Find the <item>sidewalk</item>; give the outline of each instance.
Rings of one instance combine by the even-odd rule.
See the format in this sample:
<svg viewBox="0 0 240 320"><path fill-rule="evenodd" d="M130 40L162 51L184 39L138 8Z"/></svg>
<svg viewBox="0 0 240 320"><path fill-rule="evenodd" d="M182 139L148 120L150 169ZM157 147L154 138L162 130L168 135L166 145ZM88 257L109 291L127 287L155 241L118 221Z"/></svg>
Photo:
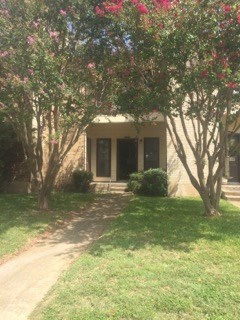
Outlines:
<svg viewBox="0 0 240 320"><path fill-rule="evenodd" d="M96 200L91 207L80 212L64 229L58 230L45 239L41 239L29 249L0 266L0 320L25 320L44 297L48 291L57 280L60 275L91 243L99 238L110 221L120 213L129 200L130 196L122 194L115 195L106 195Z"/></svg>
<svg viewBox="0 0 240 320"><path fill-rule="evenodd" d="M228 201L237 207L239 207L240 209L240 201Z"/></svg>

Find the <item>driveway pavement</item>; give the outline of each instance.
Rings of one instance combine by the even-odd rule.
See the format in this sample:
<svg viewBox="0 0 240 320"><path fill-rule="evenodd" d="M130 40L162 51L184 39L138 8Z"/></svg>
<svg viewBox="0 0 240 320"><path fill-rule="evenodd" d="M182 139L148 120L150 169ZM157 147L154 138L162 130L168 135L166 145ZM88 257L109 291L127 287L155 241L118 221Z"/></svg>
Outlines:
<svg viewBox="0 0 240 320"><path fill-rule="evenodd" d="M64 228L56 231L45 239L41 239L26 251L8 261L0 266L0 320L25 320L44 297L48 291L57 280L60 275L91 243L99 238L108 224L110 220L117 216L130 199L129 195L107 195L97 199L91 207L76 214L76 217Z"/></svg>

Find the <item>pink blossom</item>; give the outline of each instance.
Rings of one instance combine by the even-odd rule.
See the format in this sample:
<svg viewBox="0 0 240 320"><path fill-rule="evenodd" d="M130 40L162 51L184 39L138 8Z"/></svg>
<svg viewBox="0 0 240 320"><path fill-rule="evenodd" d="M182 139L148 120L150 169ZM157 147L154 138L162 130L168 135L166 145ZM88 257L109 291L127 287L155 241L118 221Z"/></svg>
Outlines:
<svg viewBox="0 0 240 320"><path fill-rule="evenodd" d="M204 78L208 75L208 71L207 70L204 70L203 72L202 70L201 77Z"/></svg>
<svg viewBox="0 0 240 320"><path fill-rule="evenodd" d="M28 83L29 82L29 78L28 77L24 77L23 81L24 83Z"/></svg>
<svg viewBox="0 0 240 320"><path fill-rule="evenodd" d="M95 63L94 62L90 62L89 64L88 62L87 68L90 69L94 69L95 67Z"/></svg>
<svg viewBox="0 0 240 320"><path fill-rule="evenodd" d="M116 14L120 12L118 11L121 11L123 7L122 2L117 3L119 4L111 5L107 4L109 3L103 2L103 4L104 8L107 12Z"/></svg>
<svg viewBox="0 0 240 320"><path fill-rule="evenodd" d="M35 37L33 35L29 35L27 38L27 41L29 45L33 45L35 42Z"/></svg>
<svg viewBox="0 0 240 320"><path fill-rule="evenodd" d="M28 68L28 72L30 75L34 75L34 70L30 68L29 70Z"/></svg>
<svg viewBox="0 0 240 320"><path fill-rule="evenodd" d="M4 10L3 12L6 17L10 17L9 11L8 10Z"/></svg>
<svg viewBox="0 0 240 320"><path fill-rule="evenodd" d="M32 24L34 28L38 28L39 24L39 22L37 21L33 21Z"/></svg>
<svg viewBox="0 0 240 320"><path fill-rule="evenodd" d="M221 29L224 29L226 26L227 25L223 22L221 22L220 25Z"/></svg>
<svg viewBox="0 0 240 320"><path fill-rule="evenodd" d="M55 31L50 31L49 33L50 37L55 37L59 34Z"/></svg>
<svg viewBox="0 0 240 320"><path fill-rule="evenodd" d="M62 8L59 12L62 16L66 16L67 14L68 13L64 10Z"/></svg>
<svg viewBox="0 0 240 320"><path fill-rule="evenodd" d="M223 73L219 73L218 75L217 73L217 77L219 80L223 80L225 78L225 74Z"/></svg>
<svg viewBox="0 0 240 320"><path fill-rule="evenodd" d="M0 53L0 56L4 58L8 56L9 54L9 52L8 51L4 51Z"/></svg>
<svg viewBox="0 0 240 320"><path fill-rule="evenodd" d="M132 0L130 1L134 4L138 4L139 2L139 0Z"/></svg>
<svg viewBox="0 0 240 320"><path fill-rule="evenodd" d="M96 6L95 8L95 12L99 17L103 17L105 14L105 13L102 9L101 10L99 6Z"/></svg>
<svg viewBox="0 0 240 320"><path fill-rule="evenodd" d="M58 141L54 139L51 139L50 142L52 145L58 144Z"/></svg>
<svg viewBox="0 0 240 320"><path fill-rule="evenodd" d="M110 0L108 1L117 5L121 5L122 7L124 0Z"/></svg>
<svg viewBox="0 0 240 320"><path fill-rule="evenodd" d="M157 9L162 9L160 8L168 10L171 8L171 4L170 0L153 0L153 2L155 5Z"/></svg>
<svg viewBox="0 0 240 320"><path fill-rule="evenodd" d="M237 83L233 82L228 82L227 87L231 89L233 89L237 87Z"/></svg>
<svg viewBox="0 0 240 320"><path fill-rule="evenodd" d="M59 32L54 31L50 31L49 34L51 38L57 42L59 42L58 33Z"/></svg>
<svg viewBox="0 0 240 320"><path fill-rule="evenodd" d="M112 3L119 4L123 4L124 0L108 0Z"/></svg>
<svg viewBox="0 0 240 320"><path fill-rule="evenodd" d="M221 62L223 67L225 68L229 67L229 64L226 58L222 58Z"/></svg>
<svg viewBox="0 0 240 320"><path fill-rule="evenodd" d="M144 4L140 3L138 5L137 3L137 8L140 13L143 14L147 14L148 12L148 10Z"/></svg>
<svg viewBox="0 0 240 320"><path fill-rule="evenodd" d="M159 23L159 27L160 29L164 29L164 23Z"/></svg>
<svg viewBox="0 0 240 320"><path fill-rule="evenodd" d="M226 4L224 8L225 12L225 13L229 13L231 10L231 6Z"/></svg>

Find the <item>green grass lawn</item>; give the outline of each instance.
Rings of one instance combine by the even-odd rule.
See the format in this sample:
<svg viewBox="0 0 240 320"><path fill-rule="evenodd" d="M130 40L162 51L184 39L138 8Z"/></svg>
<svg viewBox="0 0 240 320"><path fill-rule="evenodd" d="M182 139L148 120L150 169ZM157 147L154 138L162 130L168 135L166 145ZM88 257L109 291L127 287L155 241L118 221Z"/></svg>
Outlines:
<svg viewBox="0 0 240 320"><path fill-rule="evenodd" d="M102 320L106 319L187 320L209 319L213 320L236 320L240 318L240 210L223 200L221 209L223 216L215 218L204 218L201 201L197 199L166 199L146 197L135 197L120 217L114 221L103 237L87 252L78 259L62 277L58 283L50 292L43 303L36 309L30 318L36 320L43 319Z"/></svg>
<svg viewBox="0 0 240 320"><path fill-rule="evenodd" d="M48 226L60 221L66 218L70 217L70 211L77 210L81 207L92 201L94 196L89 194L72 194L54 194L51 199L50 211L45 212L37 210L37 198L33 195L0 195L0 259L16 252L39 234L44 232Z"/></svg>

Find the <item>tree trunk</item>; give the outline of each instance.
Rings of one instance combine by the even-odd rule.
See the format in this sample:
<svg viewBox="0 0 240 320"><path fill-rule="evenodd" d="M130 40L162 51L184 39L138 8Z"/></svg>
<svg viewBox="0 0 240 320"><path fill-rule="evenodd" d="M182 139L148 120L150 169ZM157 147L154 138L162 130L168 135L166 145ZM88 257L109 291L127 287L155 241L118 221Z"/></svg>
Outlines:
<svg viewBox="0 0 240 320"><path fill-rule="evenodd" d="M205 216L210 217L219 216L220 214L218 210L218 207L215 206L217 206L218 202L217 199L211 199L210 195L209 195L207 190L202 190L200 194L201 197L203 201L205 212ZM215 203L216 205L214 205Z"/></svg>
<svg viewBox="0 0 240 320"><path fill-rule="evenodd" d="M39 210L43 210L45 211L49 210L49 203L50 193L49 193L45 190L41 189L40 191L39 189L38 196L38 208Z"/></svg>
<svg viewBox="0 0 240 320"><path fill-rule="evenodd" d="M205 211L205 216L210 217L219 216L220 214L218 210L211 205L206 205L206 203L204 203Z"/></svg>

